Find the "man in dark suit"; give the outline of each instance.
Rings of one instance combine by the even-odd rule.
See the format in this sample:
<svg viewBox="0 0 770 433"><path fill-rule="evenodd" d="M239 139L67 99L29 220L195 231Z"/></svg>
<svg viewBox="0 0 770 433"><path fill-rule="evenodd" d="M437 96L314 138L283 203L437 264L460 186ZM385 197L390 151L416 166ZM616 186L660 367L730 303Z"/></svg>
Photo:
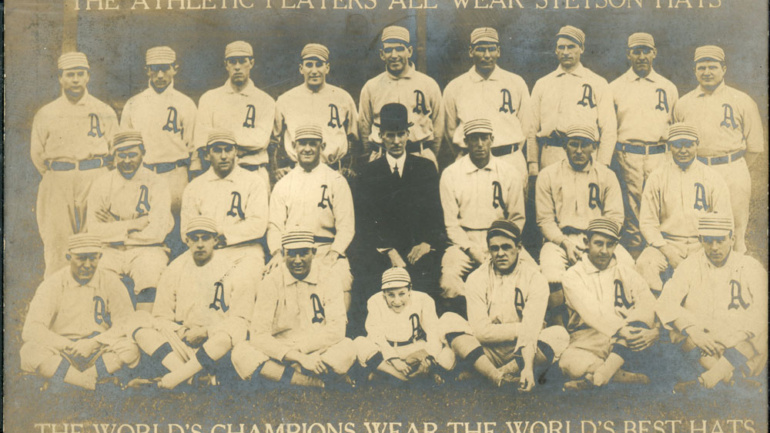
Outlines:
<svg viewBox="0 0 770 433"><path fill-rule="evenodd" d="M446 244L443 217L439 194L439 176L432 161L406 152L409 125L407 109L404 105L393 103L383 106L380 117L379 133L386 151L385 155L363 167L357 179L358 183L356 205L357 232L360 236L360 271L356 278L360 280L359 293L366 299L379 290L379 279L383 271L391 267L404 267L410 272L415 290L424 291L439 300L438 280L441 255Z"/></svg>

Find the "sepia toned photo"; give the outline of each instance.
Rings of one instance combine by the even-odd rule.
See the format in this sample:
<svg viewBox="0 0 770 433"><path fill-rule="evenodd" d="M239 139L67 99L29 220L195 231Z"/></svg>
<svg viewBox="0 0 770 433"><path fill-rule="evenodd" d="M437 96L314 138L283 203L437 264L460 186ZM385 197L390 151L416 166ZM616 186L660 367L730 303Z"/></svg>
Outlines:
<svg viewBox="0 0 770 433"><path fill-rule="evenodd" d="M57 433L754 433L767 431L768 277L768 5L758 0L10 0L5 5L3 431Z"/></svg>

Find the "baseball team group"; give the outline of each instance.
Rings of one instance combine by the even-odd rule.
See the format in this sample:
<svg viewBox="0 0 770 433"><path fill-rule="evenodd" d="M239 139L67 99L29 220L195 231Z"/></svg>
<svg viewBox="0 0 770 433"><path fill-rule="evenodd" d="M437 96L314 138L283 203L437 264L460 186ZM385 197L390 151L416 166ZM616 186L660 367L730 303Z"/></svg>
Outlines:
<svg viewBox="0 0 770 433"><path fill-rule="evenodd" d="M762 387L767 358L767 270L746 252L752 165L766 145L758 106L748 95L725 84L728 59L721 48L711 45L695 48L693 66L697 87L679 99L677 87L653 69L657 51L652 34L631 33L626 52L630 69L610 83L581 64L586 35L574 26L563 26L553 40L558 67L529 87L520 76L500 68L501 44L497 30L485 26L471 31L468 52L470 69L441 89L434 79L414 69L410 30L392 25L381 30L379 55L386 69L363 86L357 105L347 91L326 82L332 56L325 45L308 43L298 57L303 83L274 99L251 81L255 53L249 42L235 41L225 47L223 64L230 78L222 86L205 92L197 103L173 87L179 66L174 49L161 45L146 50L147 88L127 101L121 114L87 92L92 67L83 52L63 53L57 62L61 96L35 113L31 134L31 159L42 177L35 212L44 247L45 275L29 306L22 332L21 369L45 389L71 385L84 388L266 385L344 388L416 381L440 384L479 375L493 385L530 392L549 369L562 372L566 392L618 383L649 384L666 366L655 361L663 349L687 366L669 386L676 393L727 386ZM439 148L452 162L439 164Z"/></svg>

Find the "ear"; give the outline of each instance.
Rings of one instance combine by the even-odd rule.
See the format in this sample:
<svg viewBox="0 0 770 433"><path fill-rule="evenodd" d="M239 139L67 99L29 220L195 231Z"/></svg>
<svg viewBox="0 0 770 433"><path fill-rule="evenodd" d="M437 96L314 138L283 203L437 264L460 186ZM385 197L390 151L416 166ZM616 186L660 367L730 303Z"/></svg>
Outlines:
<svg viewBox="0 0 770 433"><path fill-rule="evenodd" d="M385 53L384 50L380 49L379 52L380 59L383 61L387 60L385 59L387 58Z"/></svg>
<svg viewBox="0 0 770 433"><path fill-rule="evenodd" d="M70 261L72 257L71 256L68 252L65 256L68 261Z"/></svg>
<svg viewBox="0 0 770 433"><path fill-rule="evenodd" d="M409 53L408 57L411 58L413 54L413 48L411 45L407 47L408 55Z"/></svg>
<svg viewBox="0 0 770 433"><path fill-rule="evenodd" d="M324 142L326 141L322 142L320 146L320 150L323 151L326 147L326 142Z"/></svg>

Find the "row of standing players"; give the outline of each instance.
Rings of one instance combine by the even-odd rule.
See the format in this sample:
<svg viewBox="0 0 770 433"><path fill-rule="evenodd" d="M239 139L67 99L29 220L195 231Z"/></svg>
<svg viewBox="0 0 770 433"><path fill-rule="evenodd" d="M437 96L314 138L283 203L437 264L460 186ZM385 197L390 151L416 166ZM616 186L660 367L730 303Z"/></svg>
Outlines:
<svg viewBox="0 0 770 433"><path fill-rule="evenodd" d="M413 116L426 106L420 103L420 91L414 91L415 108L410 111L400 104L383 105L371 124L387 151L385 156L361 169L356 184L361 185L361 199L356 202L357 219L369 222L369 227L358 232L367 246L362 253L362 287L374 287L372 276L391 266L403 266L410 270L418 287L431 291L430 281L441 263L441 294L431 293L438 299L459 298L466 293L463 279L473 269L486 261L486 233L493 219L504 218L512 221L521 233L524 221L524 184L528 179L525 169L511 168L490 155L510 155L514 167L523 160L520 143L499 145L496 121L483 118L483 106L471 104L477 111L457 123L462 125L463 144L470 153L442 173L440 205L428 198L436 196L435 184L438 179L434 164L426 171L425 161L407 157L408 151L431 156L429 149L437 142L411 139L415 129L427 124ZM132 278L139 305L150 299L166 260L157 236L163 233L163 215L153 218L150 208L163 209L163 195L150 185L155 177L149 171L186 174L184 159L171 162L143 162L148 170L141 169L149 140L145 135L158 132L126 131L118 134L111 143L117 169L95 185L88 199L88 211L80 215L85 207L69 206L69 228L75 232L87 226L89 232L98 232L105 246L110 269ZM547 241L540 255L542 270L551 286L553 307L563 304L559 299L561 277L568 265L574 264L586 248L584 235L589 219L603 215L620 223L624 221L622 199L614 174L599 164L593 164L592 151L598 147L597 161L601 162L606 129L600 124L575 122L576 117L564 116L574 123L536 141L543 156L560 152L569 156L566 162L557 163L540 175L537 191L539 224ZM352 199L346 210L344 189L349 189L344 178L319 162L319 154L327 164L335 158L326 154L332 140L326 136L333 123L336 105L330 121L321 128L310 125L289 129L287 120L282 121L282 129L293 145L284 149L300 163L294 170L272 169L275 178L287 178L276 185L271 201L268 233L266 243L274 259L267 267L276 268L281 258L280 235L294 225L309 226L322 259L330 266L343 261L353 233ZM700 156L704 141L696 128L680 125L668 139L673 143L683 140L686 145L672 146L673 157L657 182L658 190L651 189L647 216L657 220L652 222L657 232L649 236L644 273L656 293L662 288L661 273L698 249L697 218L702 211L731 214L730 197L723 182L695 159L695 150ZM249 139L227 130L209 130L203 159L213 166L186 189L181 203L191 203L187 220L183 209L181 227L186 227L194 215L208 215L214 218L227 243L219 256L228 256L227 262L246 260L256 263L264 260L263 247L255 242L265 234L265 220L263 216L260 236L250 237L260 227L254 213L266 213L267 187L241 169L257 171L267 177L267 163L249 164L247 159L260 153L241 144ZM384 32L382 54L388 70L374 81L388 79L390 83L367 85L362 93L362 101L368 89L399 87L398 79L393 74L400 64L408 74L417 74L407 62L391 59L410 52L408 30L388 27ZM47 179L61 189L72 186L78 174L95 170L93 158L66 160L55 157L43 159L44 177L41 193L44 208L52 196L43 192ZM486 79L494 82L493 72L505 72L494 66L500 47L496 32L487 28L474 30L470 52L476 63L469 73L470 82L474 82L473 71L482 82L484 66L492 66ZM561 29L557 44L561 65L554 75L559 77L581 78L585 73L579 63L585 36L577 29L568 26ZM248 91L256 90L248 78L248 65L253 64L251 47L240 41L227 46L225 61L232 76L221 92L240 95L233 84L240 77ZM306 85L296 88L313 98L312 81L320 79L324 89L325 74L312 73L312 69L328 70L328 50L312 43L304 48L302 68L307 68ZM716 47L701 47L696 52L696 76L705 80L719 78L711 90L726 89L719 73L712 70L715 63L724 73L724 53ZM154 78L165 77L174 67L173 51L160 47L148 51L147 62L152 86L140 96L159 96ZM80 54L66 54L59 60L65 99L68 95L67 78L74 79L84 96L88 72L87 60ZM651 77L651 58L634 61L632 54L638 50L637 56L654 56L654 43L649 35L635 34L629 40L629 55L637 78L629 81L647 83L637 70L648 66L647 77ZM647 163L667 149L659 140L655 143L617 142L618 158L642 156L634 161ZM740 111L723 107L722 126L756 134L757 123ZM699 157L708 165L731 166L742 160L750 138L744 137L744 149L727 155ZM440 225L443 218L451 246L441 259L442 241L430 236L445 230L424 230L417 221ZM576 106L596 108L597 102L592 85L584 83ZM165 118L162 129L169 133L178 129L179 113L172 107L160 117ZM41 133L37 116L33 128L33 161L43 142L49 135ZM656 89L658 111L664 111L669 119L667 93ZM100 122L89 115L89 134L101 135ZM246 106L246 125L257 118L256 105ZM503 113L512 100L502 91L503 104L497 112ZM449 303L445 308L463 313L466 308ZM331 164L347 174L338 158ZM82 189L66 191L77 200ZM367 99L380 100L388 95L366 95ZM451 82L444 95L446 108L451 87ZM236 191L238 183L249 184L245 190ZM223 98L211 96L211 100L220 106ZM224 107L219 107L213 117L224 114ZM417 194L414 185L427 186ZM701 65L710 71L697 74ZM139 172L133 188L127 187ZM701 91L710 86L701 81ZM130 100L122 117L129 113ZM523 249L524 258L534 262ZM121 191L128 196L117 199ZM361 118L366 111L362 102ZM678 182L679 190L670 190ZM298 117L308 124L308 117ZM160 206L150 202L159 199ZM41 234L47 239L41 223ZM574 68L567 73L571 61ZM64 219L59 211L57 219ZM196 138L201 130L196 127Z"/></svg>

